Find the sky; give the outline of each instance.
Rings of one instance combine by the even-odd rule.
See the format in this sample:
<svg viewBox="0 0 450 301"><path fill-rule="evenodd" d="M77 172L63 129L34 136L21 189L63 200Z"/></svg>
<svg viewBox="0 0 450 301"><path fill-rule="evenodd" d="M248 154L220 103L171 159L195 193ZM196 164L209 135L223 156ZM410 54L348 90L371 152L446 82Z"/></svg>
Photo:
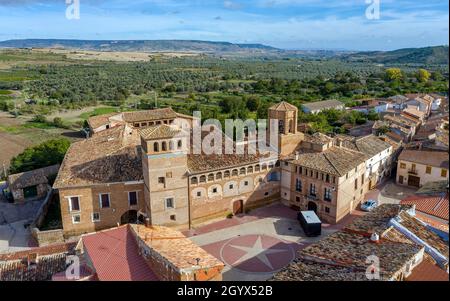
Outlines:
<svg viewBox="0 0 450 301"><path fill-rule="evenodd" d="M411 47L421 47L439 45L448 45L449 33L449 0L0 0L0 40L34 38L92 39L99 40L146 40L167 39L190 40L225 41L236 43L259 43L285 49L378 50L390 50ZM70 10L79 2L79 18L73 18L77 10Z"/></svg>

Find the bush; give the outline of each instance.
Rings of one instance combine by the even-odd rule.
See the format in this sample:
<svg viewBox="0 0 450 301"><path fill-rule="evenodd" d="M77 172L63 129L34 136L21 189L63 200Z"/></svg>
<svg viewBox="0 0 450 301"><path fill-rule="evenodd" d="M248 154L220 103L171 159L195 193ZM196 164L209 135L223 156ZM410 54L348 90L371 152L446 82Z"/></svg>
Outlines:
<svg viewBox="0 0 450 301"><path fill-rule="evenodd" d="M228 219L232 219L234 216L234 214L233 213L229 213L227 216Z"/></svg>
<svg viewBox="0 0 450 301"><path fill-rule="evenodd" d="M53 124L55 127L62 128L64 127L64 124L61 118L59 117L55 117L53 120Z"/></svg>
<svg viewBox="0 0 450 301"><path fill-rule="evenodd" d="M47 123L47 119L46 118L44 115L35 115L33 119L32 118L32 122L43 123Z"/></svg>
<svg viewBox="0 0 450 301"><path fill-rule="evenodd" d="M57 139L49 140L40 144L36 146L25 149L24 152L18 155L11 160L10 172L14 174L14 173L18 173L28 171L61 163L70 145L70 140L63 138L61 139Z"/></svg>

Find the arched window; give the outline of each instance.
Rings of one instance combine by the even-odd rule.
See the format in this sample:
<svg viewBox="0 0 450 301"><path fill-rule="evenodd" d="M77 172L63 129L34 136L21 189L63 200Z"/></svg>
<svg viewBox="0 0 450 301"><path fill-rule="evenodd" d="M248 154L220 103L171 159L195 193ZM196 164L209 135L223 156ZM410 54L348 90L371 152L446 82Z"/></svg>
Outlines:
<svg viewBox="0 0 450 301"><path fill-rule="evenodd" d="M182 140L178 140L177 147L178 145L178 149L181 149L182 147Z"/></svg>
<svg viewBox="0 0 450 301"><path fill-rule="evenodd" d="M229 172L228 170L224 172L224 176L225 178L229 178L230 176L230 170Z"/></svg>
<svg viewBox="0 0 450 301"><path fill-rule="evenodd" d="M232 172L232 176L238 176L238 170L237 169L233 169Z"/></svg>
<svg viewBox="0 0 450 301"><path fill-rule="evenodd" d="M208 177L208 181L214 181L215 177L214 174L209 174Z"/></svg>
<svg viewBox="0 0 450 301"><path fill-rule="evenodd" d="M262 170L267 170L267 164L263 163L265 164L262 164Z"/></svg>
<svg viewBox="0 0 450 301"><path fill-rule="evenodd" d="M201 177L200 175L200 183L205 183L206 181L206 176L202 175Z"/></svg>
<svg viewBox="0 0 450 301"><path fill-rule="evenodd" d="M253 173L253 166L249 166L247 170L248 173Z"/></svg>
<svg viewBox="0 0 450 301"><path fill-rule="evenodd" d="M216 175L216 180L221 180L222 178L222 173L220 172L219 171Z"/></svg>
<svg viewBox="0 0 450 301"><path fill-rule="evenodd" d="M173 141L169 141L169 150L172 150L170 151L174 150L174 142Z"/></svg>
<svg viewBox="0 0 450 301"><path fill-rule="evenodd" d="M191 184L195 185L198 184L198 178L197 177L193 177L192 179L191 177Z"/></svg>
<svg viewBox="0 0 450 301"><path fill-rule="evenodd" d="M153 148L154 152L159 152L159 143L157 142L155 142Z"/></svg>
<svg viewBox="0 0 450 301"><path fill-rule="evenodd" d="M162 151L167 151L167 144L164 140L162 143Z"/></svg>
<svg viewBox="0 0 450 301"><path fill-rule="evenodd" d="M260 166L258 163L255 167L255 172L259 172L260 170Z"/></svg>
<svg viewBox="0 0 450 301"><path fill-rule="evenodd" d="M246 168L241 168L240 171L240 175L245 175L246 172Z"/></svg>

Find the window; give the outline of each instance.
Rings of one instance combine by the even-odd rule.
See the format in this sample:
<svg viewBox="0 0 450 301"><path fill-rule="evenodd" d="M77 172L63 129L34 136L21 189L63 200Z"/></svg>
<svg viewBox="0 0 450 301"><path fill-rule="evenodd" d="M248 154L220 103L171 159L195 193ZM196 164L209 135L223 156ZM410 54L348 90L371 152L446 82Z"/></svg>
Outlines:
<svg viewBox="0 0 450 301"><path fill-rule="evenodd" d="M224 177L227 178L231 177L230 176L230 171L225 171L224 173Z"/></svg>
<svg viewBox="0 0 450 301"><path fill-rule="evenodd" d="M236 169L232 170L232 176L238 176L238 171L239 170Z"/></svg>
<svg viewBox="0 0 450 301"><path fill-rule="evenodd" d="M72 218L73 225L74 224L79 224L81 221L81 217L78 213L77 215L73 215Z"/></svg>
<svg viewBox="0 0 450 301"><path fill-rule="evenodd" d="M316 195L316 188L315 184L312 184L311 182L310 187L310 195L315 197Z"/></svg>
<svg viewBox="0 0 450 301"><path fill-rule="evenodd" d="M176 221L176 215L170 215L170 220L175 221Z"/></svg>
<svg viewBox="0 0 450 301"><path fill-rule="evenodd" d="M92 213L92 222L97 223L95 222L100 222L100 214L98 213Z"/></svg>
<svg viewBox="0 0 450 301"><path fill-rule="evenodd" d="M244 186L248 186L249 184L248 180L247 182L246 180L244 183Z"/></svg>
<svg viewBox="0 0 450 301"><path fill-rule="evenodd" d="M256 165L255 168L255 172L259 172L260 170L260 165Z"/></svg>
<svg viewBox="0 0 450 301"><path fill-rule="evenodd" d="M197 197L201 197L202 194L199 190L197 193Z"/></svg>
<svg viewBox="0 0 450 301"><path fill-rule="evenodd" d="M191 184L195 185L198 184L198 178L197 177L193 177L192 179L191 177Z"/></svg>
<svg viewBox="0 0 450 301"><path fill-rule="evenodd" d="M172 150L170 151L174 150L174 145L173 141L169 141L169 150Z"/></svg>
<svg viewBox="0 0 450 301"><path fill-rule="evenodd" d="M216 174L216 180L221 180L222 178L222 172L221 174L220 172Z"/></svg>
<svg viewBox="0 0 450 301"><path fill-rule="evenodd" d="M296 196L296 202L299 203L300 201L300 197Z"/></svg>
<svg viewBox="0 0 450 301"><path fill-rule="evenodd" d="M182 147L182 140L178 140L177 145L178 149L181 149Z"/></svg>
<svg viewBox="0 0 450 301"><path fill-rule="evenodd" d="M69 197L69 211L80 211L80 208L79 197Z"/></svg>
<svg viewBox="0 0 450 301"><path fill-rule="evenodd" d="M110 206L110 195L108 194L100 194L100 208L109 208Z"/></svg>
<svg viewBox="0 0 450 301"><path fill-rule="evenodd" d="M400 168L402 169L406 169L406 164L404 163L400 163Z"/></svg>
<svg viewBox="0 0 450 301"><path fill-rule="evenodd" d="M330 176L328 173L325 178L325 180L328 184L330 181Z"/></svg>
<svg viewBox="0 0 450 301"><path fill-rule="evenodd" d="M354 186L355 190L359 189L358 188L358 179L355 179Z"/></svg>
<svg viewBox="0 0 450 301"><path fill-rule="evenodd" d="M218 189L217 188L213 188L212 191L214 194L218 192Z"/></svg>
<svg viewBox="0 0 450 301"><path fill-rule="evenodd" d="M172 178L172 172L167 172L166 174L166 178Z"/></svg>
<svg viewBox="0 0 450 301"><path fill-rule="evenodd" d="M166 205L166 209L173 208L174 208L174 199L172 198L167 198L165 201Z"/></svg>
<svg viewBox="0 0 450 301"><path fill-rule="evenodd" d="M245 175L246 173L246 169L245 168L241 168L239 174L241 175Z"/></svg>
<svg viewBox="0 0 450 301"><path fill-rule="evenodd" d="M155 142L153 147L154 151L155 152L159 152L159 143Z"/></svg>
<svg viewBox="0 0 450 301"><path fill-rule="evenodd" d="M426 168L426 172L427 174L431 174L432 170L432 167L431 166L427 166Z"/></svg>
<svg viewBox="0 0 450 301"><path fill-rule="evenodd" d="M325 207L325 212L329 214L330 212L330 208L329 207Z"/></svg>
<svg viewBox="0 0 450 301"><path fill-rule="evenodd" d="M137 193L136 191L132 191L134 192L129 192L128 195L129 204L130 206L134 206L137 205L138 200Z"/></svg>
<svg viewBox="0 0 450 301"><path fill-rule="evenodd" d="M364 185L365 180L364 175L364 173L361 177L361 185Z"/></svg>
<svg viewBox="0 0 450 301"><path fill-rule="evenodd" d="M215 177L214 174L209 174L208 177L208 181L211 181L209 182L214 181Z"/></svg>
<svg viewBox="0 0 450 301"><path fill-rule="evenodd" d="M162 151L167 151L167 144L164 140L164 142L162 142Z"/></svg>
<svg viewBox="0 0 450 301"><path fill-rule="evenodd" d="M253 173L253 168L251 165L249 168L248 166L247 173Z"/></svg>
<svg viewBox="0 0 450 301"><path fill-rule="evenodd" d="M200 183L205 183L206 181L206 176L202 175L201 177L200 175Z"/></svg>
<svg viewBox="0 0 450 301"><path fill-rule="evenodd" d="M232 185L231 183L229 186L229 189L233 189L234 187L233 183Z"/></svg>
<svg viewBox="0 0 450 301"><path fill-rule="evenodd" d="M302 183L300 179L296 179L296 190L297 192L301 192L302 190Z"/></svg>
<svg viewBox="0 0 450 301"><path fill-rule="evenodd" d="M165 184L165 177L158 177L158 184L166 185Z"/></svg>
<svg viewBox="0 0 450 301"><path fill-rule="evenodd" d="M303 169L300 165L299 170L299 174L303 174Z"/></svg>
<svg viewBox="0 0 450 301"><path fill-rule="evenodd" d="M441 177L447 177L447 170L445 169L441 169Z"/></svg>
<svg viewBox="0 0 450 301"><path fill-rule="evenodd" d="M331 202L332 198L332 190L329 188L325 188L324 191L324 200L327 201Z"/></svg>

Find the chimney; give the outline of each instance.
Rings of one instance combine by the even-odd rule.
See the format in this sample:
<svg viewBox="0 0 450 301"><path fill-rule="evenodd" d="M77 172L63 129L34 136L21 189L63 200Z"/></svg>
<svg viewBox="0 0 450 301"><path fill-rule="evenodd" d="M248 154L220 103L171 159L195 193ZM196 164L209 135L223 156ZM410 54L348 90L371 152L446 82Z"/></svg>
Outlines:
<svg viewBox="0 0 450 301"><path fill-rule="evenodd" d="M370 238L370 241L374 243L379 243L379 239L380 239L379 235L377 233L373 233Z"/></svg>

